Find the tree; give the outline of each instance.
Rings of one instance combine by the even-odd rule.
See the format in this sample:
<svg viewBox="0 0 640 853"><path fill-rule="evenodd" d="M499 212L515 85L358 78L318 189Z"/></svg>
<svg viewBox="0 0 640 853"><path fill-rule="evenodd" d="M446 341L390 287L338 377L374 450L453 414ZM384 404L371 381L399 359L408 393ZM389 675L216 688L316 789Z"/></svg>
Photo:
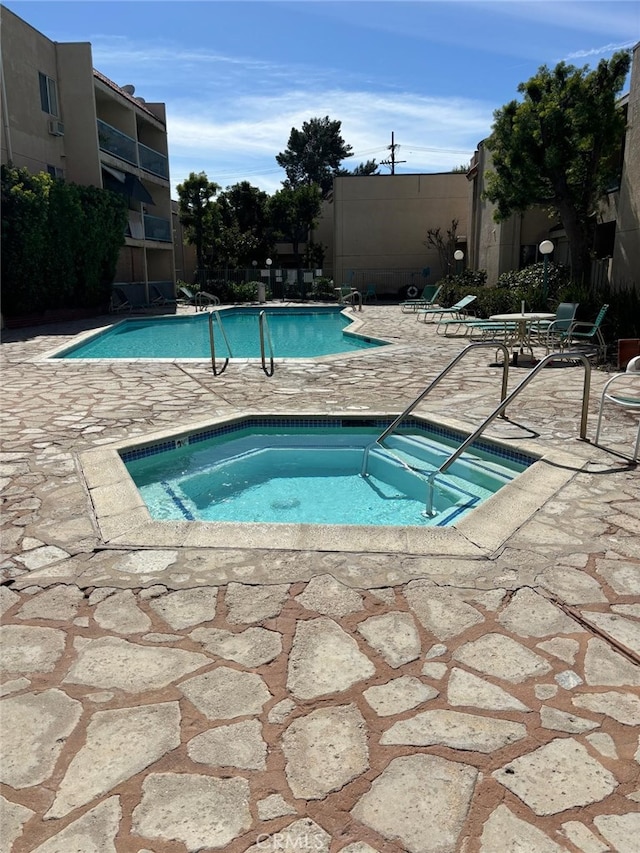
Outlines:
<svg viewBox="0 0 640 853"><path fill-rule="evenodd" d="M379 174L378 170L379 166L374 158L373 160L368 160L364 163L361 163L352 170L349 170L345 168L340 169L337 174L341 176L347 176L351 175L356 176L364 176L376 174Z"/></svg>
<svg viewBox="0 0 640 853"><path fill-rule="evenodd" d="M340 133L342 122L330 120L326 115L324 118L313 118L303 124L302 131L292 127L286 150L276 155L276 161L286 172L287 180L283 185L292 189L305 185L315 184L319 186L324 199L331 190L334 176L339 174L341 162L352 155L352 148L345 143Z"/></svg>
<svg viewBox="0 0 640 853"><path fill-rule="evenodd" d="M247 180L227 188L218 195L215 203L219 214L219 227L214 239L213 250L217 260L229 266L250 266L252 260L264 260L273 251L269 232L268 211L268 194L253 186Z"/></svg>
<svg viewBox="0 0 640 853"><path fill-rule="evenodd" d="M177 186L177 190L179 198L179 216L189 243L196 246L197 262L201 286L205 284L206 275L205 268L205 248L212 247L214 242L217 210L213 199L220 188L218 184L209 181L205 172L196 173L191 172L186 180Z"/></svg>
<svg viewBox="0 0 640 853"><path fill-rule="evenodd" d="M457 231L459 220L454 218L451 223L451 227L446 231L446 236L443 235L439 226L435 228L431 228L427 230L427 240L423 241L425 246L434 248L438 253L440 265L444 275L449 275L454 265L454 254L457 243Z"/></svg>
<svg viewBox="0 0 640 853"><path fill-rule="evenodd" d="M494 113L492 132L486 143L493 156L494 171L488 174L485 197L497 205L493 218L502 222L515 212L522 212L534 206L541 206L558 216L566 232L570 252L572 276L576 282L588 281L595 224L594 214L606 191L619 172L621 142L624 135L624 116L615 103L630 67L630 52L622 51L613 54L609 61L601 60L595 71L559 63L552 71L542 65L535 76L517 88L525 96L522 102L512 101Z"/></svg>
<svg viewBox="0 0 640 853"><path fill-rule="evenodd" d="M297 266L301 266L301 258L299 248L300 243L306 241L311 230L316 227L320 213L322 201L320 190L316 184L300 186L296 188L286 187L274 194L269 200L269 216L273 231L274 237L291 243Z"/></svg>

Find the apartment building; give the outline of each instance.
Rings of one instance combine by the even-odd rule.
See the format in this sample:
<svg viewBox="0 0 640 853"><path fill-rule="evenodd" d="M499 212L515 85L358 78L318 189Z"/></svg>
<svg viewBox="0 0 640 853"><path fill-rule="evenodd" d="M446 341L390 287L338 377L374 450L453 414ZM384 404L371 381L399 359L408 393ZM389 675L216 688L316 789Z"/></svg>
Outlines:
<svg viewBox="0 0 640 853"><path fill-rule="evenodd" d="M162 282L172 290L175 280L165 104L147 103L136 95L133 84L118 85L93 68L91 43L65 43L53 42L6 8L2 7L2 109L1 160L34 173L43 171L69 182L106 188L122 194L127 200L129 211L128 224L117 267L116 281L128 284L134 300L142 302L149 301L149 282Z"/></svg>
<svg viewBox="0 0 640 853"><path fill-rule="evenodd" d="M626 118L626 131L620 147L619 181L612 186L594 213L595 229L593 250L595 257L592 272L592 281L595 285L609 284L614 288L632 286L640 289L640 42L634 48L628 94L620 99L619 106ZM483 198L487 173L492 167L491 156L483 141L478 144L469 173L468 252L470 265L474 268L487 270L487 283L494 284L501 273L520 268L541 259L538 245L546 239L554 243L553 260L565 264L569 263L568 243L564 229L558 219L537 208L533 208L502 223L496 223L493 217L495 206Z"/></svg>

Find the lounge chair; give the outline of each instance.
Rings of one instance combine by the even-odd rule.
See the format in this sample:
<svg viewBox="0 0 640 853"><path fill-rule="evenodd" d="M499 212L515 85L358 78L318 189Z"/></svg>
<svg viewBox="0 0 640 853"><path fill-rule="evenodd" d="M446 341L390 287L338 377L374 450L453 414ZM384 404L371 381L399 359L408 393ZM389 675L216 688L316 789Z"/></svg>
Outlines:
<svg viewBox="0 0 640 853"><path fill-rule="evenodd" d="M177 299L168 297L159 289L157 285L149 283L150 303L153 306L161 306L176 305Z"/></svg>
<svg viewBox="0 0 640 853"><path fill-rule="evenodd" d="M423 322L427 322L427 317L438 318L441 320L448 315L454 320L463 320L467 318L466 308L477 299L477 295L467 295L448 308L434 307L418 308L416 312L418 318L423 315Z"/></svg>
<svg viewBox="0 0 640 853"><path fill-rule="evenodd" d="M123 311L132 312L132 306L125 293L121 288L113 286L111 294L109 308L109 313L117 313Z"/></svg>
<svg viewBox="0 0 640 853"><path fill-rule="evenodd" d="M205 291L197 291L195 294L190 288L181 285L177 287L177 291L181 296L178 301L194 306L196 310L203 309L209 305L219 305L220 301L218 297Z"/></svg>
<svg viewBox="0 0 640 853"><path fill-rule="evenodd" d="M442 286L434 284L430 284L424 286L421 297L413 299L405 300L399 304L403 313L415 313L419 308L438 307L436 301Z"/></svg>
<svg viewBox="0 0 640 853"><path fill-rule="evenodd" d="M598 445L600 436L604 405L608 402L628 410L640 413L640 356L636 356L629 361L625 372L616 374L605 383L601 396L594 444ZM640 450L640 424L639 422L634 451L630 461L638 461ZM627 379L625 391L614 391L611 387L622 379ZM628 387L633 385L634 378L637 386L628 391ZM629 374L634 374L633 379Z"/></svg>

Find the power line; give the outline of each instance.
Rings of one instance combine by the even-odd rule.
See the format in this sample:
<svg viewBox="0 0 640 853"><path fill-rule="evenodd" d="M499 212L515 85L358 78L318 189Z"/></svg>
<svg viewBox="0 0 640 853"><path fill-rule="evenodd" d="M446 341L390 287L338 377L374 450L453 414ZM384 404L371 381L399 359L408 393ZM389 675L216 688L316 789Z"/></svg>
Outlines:
<svg viewBox="0 0 640 853"><path fill-rule="evenodd" d="M390 159L386 160L382 160L380 165L390 166L392 175L396 174L395 173L395 167L396 163L406 163L406 160L396 160L395 154L395 150L400 146L394 143L394 133L392 130L391 139L391 145L386 147L391 151Z"/></svg>

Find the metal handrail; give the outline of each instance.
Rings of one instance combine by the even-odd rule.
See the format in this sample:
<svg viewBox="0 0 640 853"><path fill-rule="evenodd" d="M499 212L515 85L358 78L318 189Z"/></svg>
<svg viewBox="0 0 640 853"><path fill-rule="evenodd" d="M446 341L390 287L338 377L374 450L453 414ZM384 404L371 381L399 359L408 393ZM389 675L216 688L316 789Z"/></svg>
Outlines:
<svg viewBox="0 0 640 853"><path fill-rule="evenodd" d="M259 314L260 349L261 355L262 369L268 377L273 376L274 372L274 352L272 339L266 313L263 309ZM268 371L266 366L265 349L265 331L269 349L270 367Z"/></svg>
<svg viewBox="0 0 640 853"><path fill-rule="evenodd" d="M448 458L438 469L433 471L428 477L429 489L426 510L428 516L433 516L433 503L434 479L439 473L443 473L455 462L468 446L476 440L484 430L498 415L503 414L505 409L520 392L548 363L554 360L580 360L585 368L580 431L580 440L586 440L586 433L591 372L591 365L587 357L581 353L569 351L564 353L553 353L544 357L531 372L527 374L519 384L493 411L482 423Z"/></svg>
<svg viewBox="0 0 640 853"><path fill-rule="evenodd" d="M370 450L377 444L381 444L384 439L393 432L396 428L431 391L450 371L471 349L486 347L500 349L504 352L502 385L501 392L501 402L505 399L507 390L509 351L507 345L493 341L471 343L467 346L443 369L425 389L375 440L365 448L360 476L367 477L367 466Z"/></svg>
<svg viewBox="0 0 640 853"><path fill-rule="evenodd" d="M208 310L208 319L210 346L212 370L214 376L221 375L228 366L229 360L232 355L231 348L220 316L219 311ZM221 369L216 368L215 343L213 325L214 314L218 322L218 325L221 332L227 348L228 354Z"/></svg>

